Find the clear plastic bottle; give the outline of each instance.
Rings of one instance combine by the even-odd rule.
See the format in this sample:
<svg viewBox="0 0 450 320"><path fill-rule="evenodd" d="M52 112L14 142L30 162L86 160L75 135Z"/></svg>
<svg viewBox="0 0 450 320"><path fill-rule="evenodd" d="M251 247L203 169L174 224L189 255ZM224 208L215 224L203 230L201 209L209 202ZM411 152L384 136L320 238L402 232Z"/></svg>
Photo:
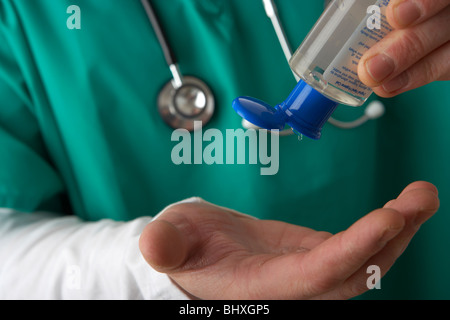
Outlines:
<svg viewBox="0 0 450 320"><path fill-rule="evenodd" d="M290 66L298 75L314 88L331 99L350 106L361 106L366 101L373 91L362 83L359 79L357 73L358 64L361 58L372 46L383 38L392 30L386 19L385 12L390 0L335 0L327 8L302 44L293 56L290 62Z"/></svg>
<svg viewBox="0 0 450 320"><path fill-rule="evenodd" d="M357 70L361 57L375 44L385 37L391 30L385 15L389 0L333 0L290 60L291 69L302 78L290 95L285 101L274 108L262 101L249 97L240 97L234 100L233 107L238 114L251 123L260 127L271 130L282 130L287 124L296 132L314 139L320 139L322 128L340 103L351 106L360 106L364 104L373 91L359 80Z"/></svg>

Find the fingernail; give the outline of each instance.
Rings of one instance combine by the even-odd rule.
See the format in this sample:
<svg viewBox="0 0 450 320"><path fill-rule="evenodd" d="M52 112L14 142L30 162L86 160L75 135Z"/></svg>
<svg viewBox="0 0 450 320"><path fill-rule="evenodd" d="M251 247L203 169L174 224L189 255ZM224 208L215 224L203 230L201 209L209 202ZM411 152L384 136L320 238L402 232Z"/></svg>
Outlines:
<svg viewBox="0 0 450 320"><path fill-rule="evenodd" d="M366 63L366 67L367 71L374 81L380 83L394 72L395 68L395 64L392 58L384 54L379 54L369 59Z"/></svg>
<svg viewBox="0 0 450 320"><path fill-rule="evenodd" d="M409 83L409 79L408 74L404 73L400 75L391 80L384 84L383 85L383 89L388 93L393 93L397 91L406 87Z"/></svg>
<svg viewBox="0 0 450 320"><path fill-rule="evenodd" d="M421 14L420 8L416 5L415 1L410 0L406 0L398 4L394 10L394 12L396 19L397 23L404 27L408 26L412 24L420 18Z"/></svg>

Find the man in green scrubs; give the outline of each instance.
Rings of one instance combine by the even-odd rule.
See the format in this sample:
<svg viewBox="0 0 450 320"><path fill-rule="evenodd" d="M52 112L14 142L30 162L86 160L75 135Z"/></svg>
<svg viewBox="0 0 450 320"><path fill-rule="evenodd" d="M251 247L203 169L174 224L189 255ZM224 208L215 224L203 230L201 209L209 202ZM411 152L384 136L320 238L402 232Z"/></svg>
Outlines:
<svg viewBox="0 0 450 320"><path fill-rule="evenodd" d="M112 220L124 225L145 216L154 216L170 204L195 196L216 205L197 200L172 206L144 231L140 243L144 258L158 271L167 272L186 292L201 298L349 298L367 291L368 267L375 264L385 274L419 228L438 208L436 185L442 202L438 214L424 226L381 283L380 289L367 292L362 298L405 299L448 298L450 257L447 248L450 238L445 226L449 225L450 159L450 84L434 80L449 80L449 1L414 1L418 6L392 9L390 20L397 23L398 32L365 57L359 72L362 80L373 87L387 108L384 117L349 131L326 125L319 142L294 136L279 138L279 169L276 175L260 175L260 164L175 164L171 155L179 141L172 141L173 130L162 121L156 103L160 89L172 78L140 0L91 1L85 0L0 0L0 207L22 212L48 212L78 216L80 228ZM226 130L242 128L241 119L231 108L232 99L241 95L255 96L274 105L287 97L295 82L260 0L157 0L153 3L184 74L197 76L209 84L216 98L216 113L204 130L214 128L225 134ZM323 10L323 1L277 1L279 12L292 47L298 47ZM365 109L340 106L333 116L348 122L361 116ZM413 181L430 181L410 185L397 200L376 212ZM19 281L35 281L18 272L26 267L8 275ZM22 252L14 247L22 241L7 242L10 252ZM64 259L78 251L64 245ZM92 253L90 267L103 264ZM41 259L58 254L42 249ZM78 16L67 10L72 4L79 8ZM16 231L11 227L1 233L5 238ZM26 254L41 250L37 241ZM47 246L67 238L47 239ZM79 241L88 241L96 236L93 232ZM34 286L46 286L46 282L36 280ZM242 212L260 220L236 213Z"/></svg>

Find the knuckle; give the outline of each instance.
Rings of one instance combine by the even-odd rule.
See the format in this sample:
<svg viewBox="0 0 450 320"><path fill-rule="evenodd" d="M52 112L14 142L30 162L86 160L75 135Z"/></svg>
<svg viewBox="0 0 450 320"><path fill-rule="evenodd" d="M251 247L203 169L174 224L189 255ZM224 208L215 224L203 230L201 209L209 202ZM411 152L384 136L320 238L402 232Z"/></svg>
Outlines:
<svg viewBox="0 0 450 320"><path fill-rule="evenodd" d="M429 82L431 82L440 78L442 71L440 67L435 63L433 61L427 60L425 62L425 66L423 70L424 74L423 77Z"/></svg>
<svg viewBox="0 0 450 320"><path fill-rule="evenodd" d="M415 60L419 57L425 52L427 47L425 41L426 37L424 37L418 29L413 29L411 30L404 30L401 40L399 42L402 48L402 52L408 57Z"/></svg>
<svg viewBox="0 0 450 320"><path fill-rule="evenodd" d="M340 291L341 291L340 295L347 298L351 298L356 297L364 293L369 290L368 289L366 279L365 277L361 277L361 279L357 279L351 283L347 286L342 286Z"/></svg>
<svg viewBox="0 0 450 320"><path fill-rule="evenodd" d="M319 279L309 279L304 285L303 291L305 296L308 297L313 298L317 296L319 296L332 290L339 284L339 281L330 278L325 276L324 276Z"/></svg>
<svg viewBox="0 0 450 320"><path fill-rule="evenodd" d="M450 0L435 0L431 1L427 0L419 0L418 2L419 6L423 13L423 16L428 17L435 13L436 11L440 11L450 5Z"/></svg>
<svg viewBox="0 0 450 320"><path fill-rule="evenodd" d="M311 274L311 272L307 272L303 267L300 267L300 274L303 275L299 278L303 280L298 283L297 292L301 292L301 297L303 298L312 299L323 294L332 290L340 281L332 278L329 274L317 273Z"/></svg>
<svg viewBox="0 0 450 320"><path fill-rule="evenodd" d="M395 60L397 68L396 73L397 75L404 71L409 67L419 60L426 54L427 50L426 37L423 36L420 31L412 29L407 30L401 30L395 31L395 35L393 39L391 39L391 43L388 49L386 50L389 56L390 56Z"/></svg>

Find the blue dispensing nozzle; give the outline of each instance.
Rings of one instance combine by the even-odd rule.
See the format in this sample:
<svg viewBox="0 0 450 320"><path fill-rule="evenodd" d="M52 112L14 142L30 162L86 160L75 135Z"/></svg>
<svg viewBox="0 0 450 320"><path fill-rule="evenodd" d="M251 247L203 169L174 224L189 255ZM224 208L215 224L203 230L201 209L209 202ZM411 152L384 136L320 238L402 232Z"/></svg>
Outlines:
<svg viewBox="0 0 450 320"><path fill-rule="evenodd" d="M322 128L331 116L339 104L323 95L305 82L302 79L283 103L273 107L262 101L249 97L242 97L236 98L233 102L233 108L239 115L249 122L264 129L271 130L283 130L286 124L290 126L295 132L316 140L320 139Z"/></svg>

